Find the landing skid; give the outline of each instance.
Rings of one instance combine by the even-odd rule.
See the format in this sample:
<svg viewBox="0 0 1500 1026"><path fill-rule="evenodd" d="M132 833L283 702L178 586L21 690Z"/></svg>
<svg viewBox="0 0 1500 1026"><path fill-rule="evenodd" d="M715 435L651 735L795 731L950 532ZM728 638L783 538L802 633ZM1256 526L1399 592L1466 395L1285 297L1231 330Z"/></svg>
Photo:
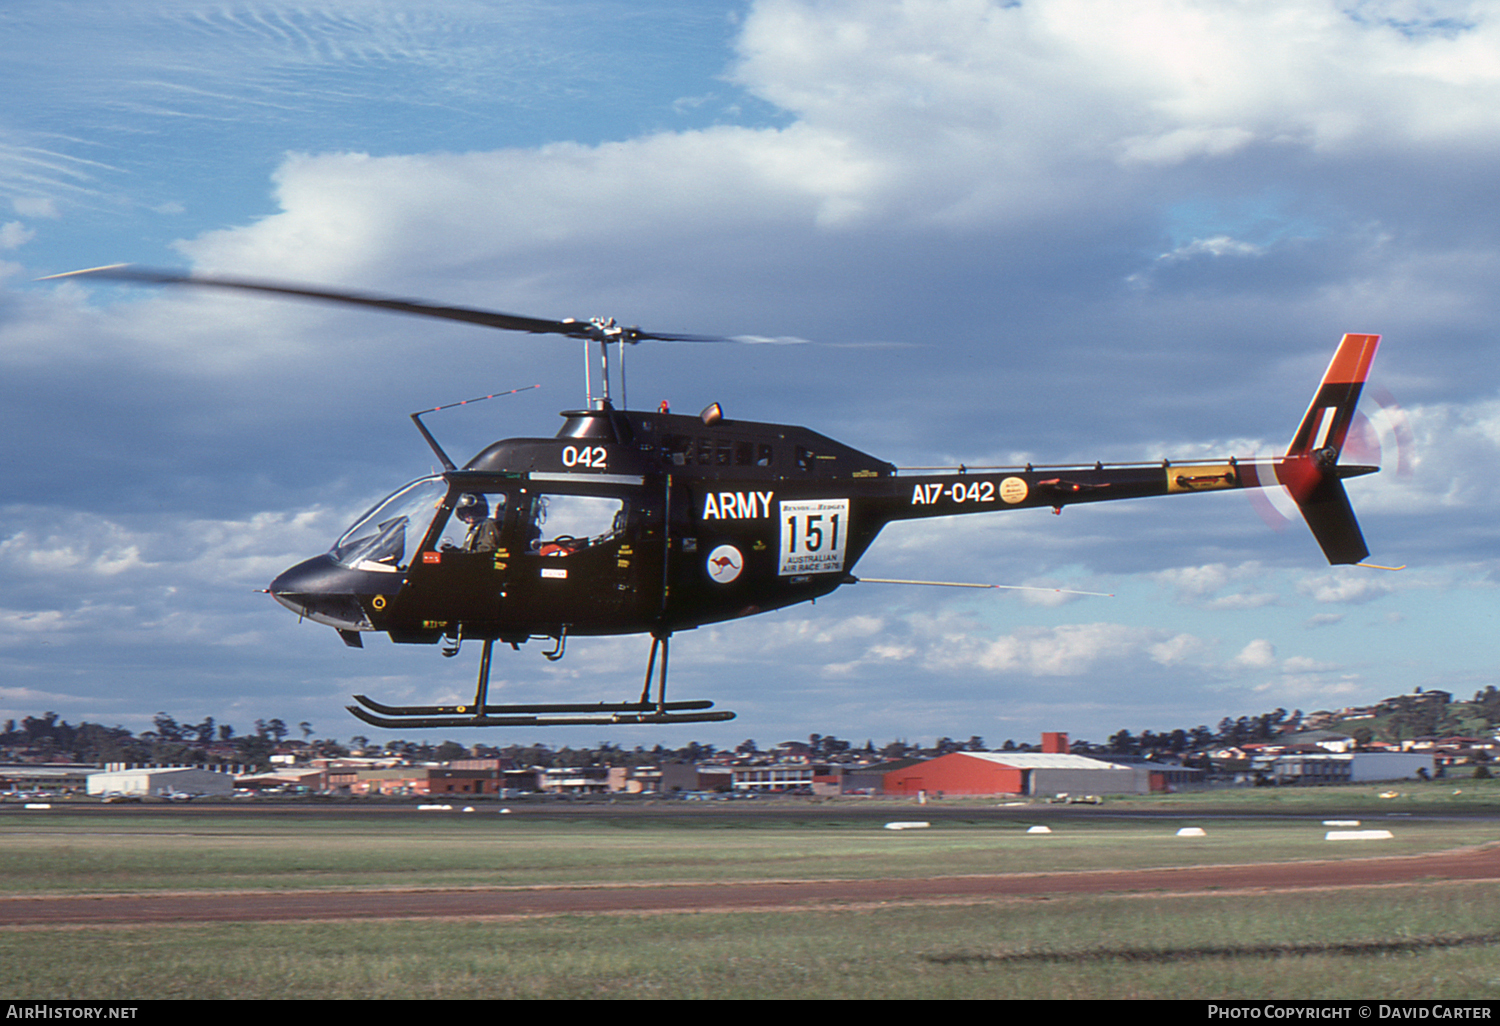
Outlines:
<svg viewBox="0 0 1500 1026"><path fill-rule="evenodd" d="M736 718L733 711L711 711L712 700L665 701L668 635L654 635L642 696L635 702L607 703L487 704L487 696L492 640L484 640L475 700L469 705L388 706L363 695L352 696L358 704L345 707L361 721L382 728L433 728L685 723L720 722ZM658 697L654 702L648 699L659 648L661 652Z"/></svg>
<svg viewBox="0 0 1500 1026"><path fill-rule="evenodd" d="M386 706L362 695L355 695L355 700L367 708L352 705L347 707L354 716L371 725L388 728L422 727L531 726L569 725L718 722L735 718L731 711L694 711L711 709L713 702L707 700L641 704L627 703L505 705L467 706Z"/></svg>

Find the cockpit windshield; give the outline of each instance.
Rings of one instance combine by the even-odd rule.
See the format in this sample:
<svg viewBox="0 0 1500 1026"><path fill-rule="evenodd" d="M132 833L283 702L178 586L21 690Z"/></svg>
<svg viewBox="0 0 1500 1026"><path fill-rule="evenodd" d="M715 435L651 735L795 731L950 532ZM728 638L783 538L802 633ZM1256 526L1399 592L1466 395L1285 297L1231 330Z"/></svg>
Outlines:
<svg viewBox="0 0 1500 1026"><path fill-rule="evenodd" d="M417 480L405 486L367 512L337 540L330 552L335 562L353 569L389 572L405 571L408 561L409 550L419 544L436 510L440 507L449 487L441 475Z"/></svg>

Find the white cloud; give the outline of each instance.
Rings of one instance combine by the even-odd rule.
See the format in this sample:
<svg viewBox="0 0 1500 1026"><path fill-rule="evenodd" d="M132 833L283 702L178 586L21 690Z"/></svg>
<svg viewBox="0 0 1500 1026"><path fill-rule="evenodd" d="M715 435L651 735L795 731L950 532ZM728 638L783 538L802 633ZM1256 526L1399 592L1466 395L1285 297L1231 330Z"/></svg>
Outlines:
<svg viewBox="0 0 1500 1026"><path fill-rule="evenodd" d="M1123 140L1121 147L1121 162L1128 166L1132 164L1176 164L1197 156L1219 156L1229 154L1254 140L1254 134L1244 128L1212 128L1208 129L1177 129L1160 136L1147 136ZM1204 250L1220 256L1223 251L1223 244L1233 241L1218 237L1212 240L1203 240Z"/></svg>
<svg viewBox="0 0 1500 1026"><path fill-rule="evenodd" d="M21 196L13 199L12 204L13 208L18 215L25 217L41 217L54 219L60 216L55 202L51 198L31 196Z"/></svg>
<svg viewBox="0 0 1500 1026"><path fill-rule="evenodd" d="M1275 664L1275 646L1267 639L1256 639L1245 646L1235 658L1235 662L1241 666L1259 668L1269 667Z"/></svg>
<svg viewBox="0 0 1500 1026"><path fill-rule="evenodd" d="M1150 575L1155 579L1167 584L1175 589L1184 597L1201 598L1218 591L1227 586L1231 578L1230 569L1222 563L1195 567L1180 567L1158 572Z"/></svg>
<svg viewBox="0 0 1500 1026"><path fill-rule="evenodd" d="M22 223L13 221L0 225L0 249L12 249L20 247L35 237L35 231L27 228Z"/></svg>
<svg viewBox="0 0 1500 1026"><path fill-rule="evenodd" d="M1171 666L1187 664L1201 665L1209 662L1215 647L1214 643L1190 634L1180 633L1162 642L1147 646L1147 651L1153 661L1165 666Z"/></svg>
<svg viewBox="0 0 1500 1026"><path fill-rule="evenodd" d="M1005 152L994 168L1000 172L1052 159L1121 155L1121 159L1159 163L1225 155L1253 142L1331 147L1362 144L1372 134L1457 140L1498 130L1494 100L1500 87L1493 21L1482 8L1465 10L1466 27L1450 34L1408 35L1382 19L1354 19L1329 0L1295 0L1272 4L1228 4L1211 0L1152 0L1124 5L1098 0L1061 0L1011 5L985 2L880 4L775 2L757 4L742 36L739 81L820 128L866 138L878 124L889 148L965 149L975 158Z"/></svg>
<svg viewBox="0 0 1500 1026"><path fill-rule="evenodd" d="M1361 604L1373 601L1389 594L1391 589L1385 580L1375 577L1370 571L1348 570L1338 570L1325 574L1315 575L1304 580L1299 586L1300 591L1319 603L1340 604Z"/></svg>
<svg viewBox="0 0 1500 1026"><path fill-rule="evenodd" d="M1162 632L1109 623L1066 624L1058 627L1024 627L990 640L969 636L946 635L944 646L928 649L928 664L950 672L965 666L989 674L1017 673L1038 677L1075 676L1093 672L1106 663L1115 663L1142 657L1160 662L1173 648L1181 650L1184 639L1159 640Z"/></svg>
<svg viewBox="0 0 1500 1026"><path fill-rule="evenodd" d="M1255 256L1264 252L1264 247L1234 239L1224 235L1219 235L1206 239L1196 239L1157 258L1161 261L1173 261L1190 259L1196 256L1204 255L1219 257L1228 255L1241 256Z"/></svg>
<svg viewBox="0 0 1500 1026"><path fill-rule="evenodd" d="M1022 224L1064 203L1080 213L1135 184L1108 171L1111 156L1162 163L1224 158L1254 143L1328 150L1401 136L1409 146L1500 138L1500 68L1468 58L1461 89L1444 69L1458 54L1481 54L1498 29L1483 17L1456 38L1406 36L1379 23L1360 23L1320 0L1232 6L1213 0L1153 0L1124 6L1102 0L1050 0L1011 6L977 0L876 5L762 0L745 19L736 80L798 118L786 128L714 127L587 146L564 142L529 150L377 157L354 153L293 156L276 174L282 212L251 226L206 234L183 247L200 266L324 279L383 280L386 261L448 268L521 252L590 246L600 238L649 236L656 244L738 230L763 235L772 224L834 231L904 221L964 226ZM1179 253L1259 253L1251 242L1207 235Z"/></svg>

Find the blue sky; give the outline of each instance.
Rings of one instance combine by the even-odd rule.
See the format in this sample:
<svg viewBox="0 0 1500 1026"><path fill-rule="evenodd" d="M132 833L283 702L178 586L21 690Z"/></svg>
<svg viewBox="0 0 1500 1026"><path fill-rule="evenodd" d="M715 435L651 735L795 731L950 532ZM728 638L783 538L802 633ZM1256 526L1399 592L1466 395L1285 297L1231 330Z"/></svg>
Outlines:
<svg viewBox="0 0 1500 1026"><path fill-rule="evenodd" d="M319 737L371 733L341 710L352 692L408 703L453 700L472 688L474 661L378 640L357 652L258 593L280 569L323 550L366 505L432 466L406 412L535 382L543 388L432 419L449 451L475 450L497 437L546 434L582 396L572 345L313 305L31 280L58 271L122 261L339 286L552 317L609 315L656 330L814 339L815 346L638 347L629 358L632 402L691 410L719 400L730 417L802 423L901 465L1246 455L1281 451L1344 331L1384 335L1365 404L1387 471L1349 485L1375 560L1406 571L1327 567L1307 530L1230 494L891 526L857 569L866 576L1070 585L1115 599L853 586L820 603L677 636L672 687L741 713L722 727L561 730L489 737L553 743L768 743L817 731L853 739L1014 738L1182 727L1268 710L1337 708L1424 686L1468 694L1493 682L1500 363L1494 348L1500 237L1500 4L1414 0L1161 0L626 2L119 3L16 0L0 16L0 410L8 454L0 507L0 718L42 712L145 729L158 709L186 719L310 721ZM496 663L496 695L510 701L628 697L643 671L647 641L578 640L555 666L533 645Z"/></svg>

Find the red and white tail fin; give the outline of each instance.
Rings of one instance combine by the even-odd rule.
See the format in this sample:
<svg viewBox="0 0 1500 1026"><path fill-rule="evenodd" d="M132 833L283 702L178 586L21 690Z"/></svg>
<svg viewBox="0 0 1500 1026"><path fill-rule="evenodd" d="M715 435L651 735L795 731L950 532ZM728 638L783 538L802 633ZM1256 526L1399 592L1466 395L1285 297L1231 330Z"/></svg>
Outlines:
<svg viewBox="0 0 1500 1026"><path fill-rule="evenodd" d="M1276 478L1286 486L1331 564L1359 563L1369 553L1341 481L1343 477L1372 472L1373 467L1339 467L1338 460L1369 370L1379 344L1379 335L1345 334L1284 457L1276 462Z"/></svg>
<svg viewBox="0 0 1500 1026"><path fill-rule="evenodd" d="M1311 455L1321 450L1329 453L1325 458L1336 462L1348 432L1362 388L1379 345L1380 335L1345 334L1286 453L1287 457Z"/></svg>

